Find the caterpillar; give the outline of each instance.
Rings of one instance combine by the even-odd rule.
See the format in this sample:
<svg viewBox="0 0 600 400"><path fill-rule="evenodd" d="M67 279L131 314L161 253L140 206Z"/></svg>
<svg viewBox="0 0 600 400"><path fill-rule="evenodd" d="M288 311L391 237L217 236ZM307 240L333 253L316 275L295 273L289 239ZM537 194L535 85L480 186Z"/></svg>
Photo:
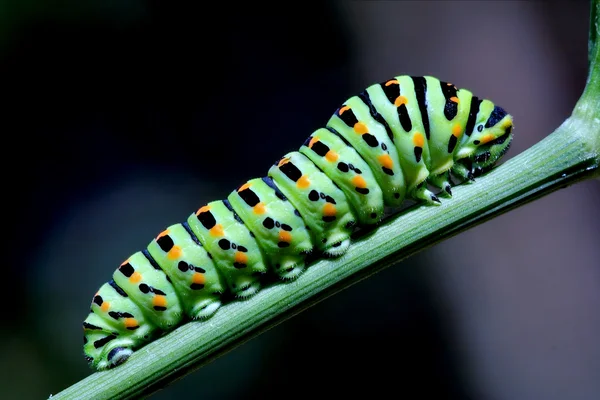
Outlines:
<svg viewBox="0 0 600 400"><path fill-rule="evenodd" d="M115 270L110 281L102 285L93 298L89 314L83 323L85 358L93 369L102 370L116 366L126 361L136 349L187 320L203 320L213 315L227 298L249 298L260 290L262 278L268 274L284 281L296 279L307 266L307 256L338 257L350 246L351 235L356 228L374 226L381 221L386 209L399 207L408 199L435 205L441 202L437 195L451 197L452 177L468 182L492 168L509 148L513 137L513 117L489 100L476 97L469 91L430 76L414 76L402 75L370 86L361 93L350 98L337 109L325 126L314 131L297 151L289 152L271 166L266 176L249 180L232 191L226 199L209 202L190 215L186 221L169 226L154 238L147 248L133 254Z"/></svg>

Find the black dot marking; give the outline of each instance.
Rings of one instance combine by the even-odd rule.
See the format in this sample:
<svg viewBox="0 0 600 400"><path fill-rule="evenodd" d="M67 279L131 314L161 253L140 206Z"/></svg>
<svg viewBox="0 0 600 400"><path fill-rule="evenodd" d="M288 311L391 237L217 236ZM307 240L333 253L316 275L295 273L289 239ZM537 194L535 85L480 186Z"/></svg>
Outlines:
<svg viewBox="0 0 600 400"><path fill-rule="evenodd" d="M322 240L322 243L326 243L327 242L327 238L322 238L321 242Z"/></svg>
<svg viewBox="0 0 600 400"><path fill-rule="evenodd" d="M196 283L192 283L190 286L191 289L194 290L200 290L204 288L205 286L204 284Z"/></svg>
<svg viewBox="0 0 600 400"><path fill-rule="evenodd" d="M286 248L290 246L290 243L282 241L278 242L278 247L281 248Z"/></svg>
<svg viewBox="0 0 600 400"><path fill-rule="evenodd" d="M264 219L262 224L263 224L264 227L268 229L273 229L275 225L275 221L270 217L268 217Z"/></svg>
<svg viewBox="0 0 600 400"><path fill-rule="evenodd" d="M326 202L332 204L337 204L335 200L335 199L328 195L326 195L325 198Z"/></svg>
<svg viewBox="0 0 600 400"><path fill-rule="evenodd" d="M281 226L280 222L279 221L275 221L275 227L280 228Z"/></svg>
<svg viewBox="0 0 600 400"><path fill-rule="evenodd" d="M498 106L495 106L490 116L486 122L485 127L486 129L495 125L507 115L506 111L502 108Z"/></svg>
<svg viewBox="0 0 600 400"><path fill-rule="evenodd" d="M294 214L299 217L301 217L301 216L300 212L296 209L294 209Z"/></svg>
<svg viewBox="0 0 600 400"><path fill-rule="evenodd" d="M208 211L200 212L197 216L197 218L201 224L202 224L205 229L209 230L215 226L216 224L216 220L214 216L210 210Z"/></svg>
<svg viewBox="0 0 600 400"><path fill-rule="evenodd" d="M473 143L476 145L479 145L480 143L480 141L479 140L475 140Z"/></svg>
<svg viewBox="0 0 600 400"><path fill-rule="evenodd" d="M94 342L94 347L97 349L102 347L111 341L117 338L117 336L113 334L110 335L105 337Z"/></svg>
<svg viewBox="0 0 600 400"><path fill-rule="evenodd" d="M371 213L370 216L372 218L377 218L377 214L375 213Z"/></svg>
<svg viewBox="0 0 600 400"><path fill-rule="evenodd" d="M178 269L182 272L186 272L188 271L190 266L184 261L180 261L178 264Z"/></svg>
<svg viewBox="0 0 600 400"><path fill-rule="evenodd" d="M322 157L323 157L330 151L329 147L319 140L313 142L312 146L309 147L318 155Z"/></svg>
<svg viewBox="0 0 600 400"><path fill-rule="evenodd" d="M284 164L278 167L290 180L296 182L301 178L302 174L302 173L299 168L290 161L289 161Z"/></svg>
<svg viewBox="0 0 600 400"><path fill-rule="evenodd" d="M231 243L232 250L233 248L234 250L237 249L237 245L235 243Z"/></svg>
<svg viewBox="0 0 600 400"><path fill-rule="evenodd" d="M414 150L415 158L417 163L419 163L421 161L423 149L422 147L415 147Z"/></svg>
<svg viewBox="0 0 600 400"><path fill-rule="evenodd" d="M337 165L338 170L345 173L349 171L349 167L346 163L340 162Z"/></svg>
<svg viewBox="0 0 600 400"><path fill-rule="evenodd" d="M237 193L248 206L253 207L257 205L260 201L259 197L248 187L243 190L238 189Z"/></svg>
<svg viewBox="0 0 600 400"><path fill-rule="evenodd" d="M458 103L454 102L455 101L449 100L453 97L457 97L457 88L453 85L440 81L441 89L446 101L444 108L444 114L447 120L449 121L456 117L458 109Z"/></svg>
<svg viewBox="0 0 600 400"><path fill-rule="evenodd" d="M235 262L233 264L234 268L238 269L242 269L247 267L247 265L243 263Z"/></svg>
<svg viewBox="0 0 600 400"><path fill-rule="evenodd" d="M157 306L159 305L152 307L157 311L166 311L167 308L163 306Z"/></svg>
<svg viewBox="0 0 600 400"><path fill-rule="evenodd" d="M427 82L425 77L420 77L410 76L413 81L418 107L420 111L422 123L425 131L426 137L429 141L430 137L430 129L429 118L427 108L426 96L427 88Z"/></svg>
<svg viewBox="0 0 600 400"><path fill-rule="evenodd" d="M400 193L396 193L398 192L394 193L394 198L398 199L399 197L400 199Z"/></svg>
<svg viewBox="0 0 600 400"><path fill-rule="evenodd" d="M325 199L325 194L321 192L319 195L321 199Z"/></svg>
<svg viewBox="0 0 600 400"><path fill-rule="evenodd" d="M337 242L333 244L332 247L338 247L343 243L341 242Z"/></svg>
<svg viewBox="0 0 600 400"><path fill-rule="evenodd" d="M469 114L466 126L465 133L467 136L471 135L475 126L476 120L477 115L479 112L480 105L482 101L477 97L473 96L471 100Z"/></svg>
<svg viewBox="0 0 600 400"><path fill-rule="evenodd" d="M230 249L231 243L229 240L225 239L220 239L218 243L219 247L223 250L228 250Z"/></svg>
<svg viewBox="0 0 600 400"><path fill-rule="evenodd" d="M103 300L101 296L99 295L95 295L93 299L93 303L98 304L96 305L101 306L103 302Z"/></svg>
<svg viewBox="0 0 600 400"><path fill-rule="evenodd" d="M204 274L205 272L206 274L206 270L200 267L193 267L194 271L200 273Z"/></svg>
<svg viewBox="0 0 600 400"><path fill-rule="evenodd" d="M173 247L174 243L172 239L169 235L163 235L157 239L157 243L161 249L165 252L169 252Z"/></svg>
<svg viewBox="0 0 600 400"><path fill-rule="evenodd" d="M336 220L336 216L323 216L322 219L325 222L332 222Z"/></svg>
<svg viewBox="0 0 600 400"><path fill-rule="evenodd" d="M311 190L309 194L308 195L308 199L311 201L318 201L319 199L319 192L318 192L315 190Z"/></svg>
<svg viewBox="0 0 600 400"><path fill-rule="evenodd" d="M454 150L458 141L457 137L453 135L451 135L449 140L448 147L448 153L452 153Z"/></svg>
<svg viewBox="0 0 600 400"><path fill-rule="evenodd" d="M150 289L148 285L144 283L143 283L139 285L139 289L142 293L146 294L150 292Z"/></svg>
<svg viewBox="0 0 600 400"><path fill-rule="evenodd" d="M382 170L388 175L393 176L394 174L393 170L389 169L390 168L384 167L382 165Z"/></svg>
<svg viewBox="0 0 600 400"><path fill-rule="evenodd" d="M365 195L369 193L369 189L367 188L363 188L355 187L355 191L361 194Z"/></svg>
<svg viewBox="0 0 600 400"><path fill-rule="evenodd" d="M83 322L83 327L88 330L101 330L104 329L100 327L86 322Z"/></svg>
<svg viewBox="0 0 600 400"><path fill-rule="evenodd" d="M238 245L238 251L246 253L244 252L248 252L248 249L245 247L241 245Z"/></svg>
<svg viewBox="0 0 600 400"><path fill-rule="evenodd" d="M379 143L375 136L369 133L366 133L362 135L363 140L371 147L378 147L379 145Z"/></svg>
<svg viewBox="0 0 600 400"><path fill-rule="evenodd" d="M281 266L278 262L276 265L275 263L275 268L278 269L280 269Z"/></svg>
<svg viewBox="0 0 600 400"><path fill-rule="evenodd" d="M135 272L133 267L129 263L125 263L119 267L119 271L125 276L129 278Z"/></svg>
<svg viewBox="0 0 600 400"><path fill-rule="evenodd" d="M292 231L292 227L290 225L286 224L281 224L281 228L285 231Z"/></svg>
<svg viewBox="0 0 600 400"><path fill-rule="evenodd" d="M387 149L387 147L385 143L381 143L381 146L382 150L386 151Z"/></svg>

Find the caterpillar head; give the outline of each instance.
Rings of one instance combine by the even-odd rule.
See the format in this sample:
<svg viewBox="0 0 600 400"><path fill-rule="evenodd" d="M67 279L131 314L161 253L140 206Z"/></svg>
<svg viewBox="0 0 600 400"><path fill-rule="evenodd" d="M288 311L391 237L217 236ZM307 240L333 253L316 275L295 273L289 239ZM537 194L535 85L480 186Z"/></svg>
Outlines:
<svg viewBox="0 0 600 400"><path fill-rule="evenodd" d="M471 179L478 176L491 169L508 150L511 144L513 137L513 120L511 115L507 114L505 110L500 107L496 106L488 100L483 100L473 129L471 135L465 134L463 143L456 155L456 163L453 172L462 177Z"/></svg>

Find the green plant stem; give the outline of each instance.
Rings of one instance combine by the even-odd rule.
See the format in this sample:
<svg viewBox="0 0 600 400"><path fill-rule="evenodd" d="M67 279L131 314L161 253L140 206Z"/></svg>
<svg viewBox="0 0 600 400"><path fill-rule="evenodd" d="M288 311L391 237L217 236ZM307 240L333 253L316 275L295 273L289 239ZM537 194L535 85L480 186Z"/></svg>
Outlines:
<svg viewBox="0 0 600 400"><path fill-rule="evenodd" d="M248 301L236 301L225 305L208 321L186 323L166 336L151 343L140 349L124 364L112 370L95 373L57 394L52 399L111 399L139 397L151 394L250 339L256 335L333 294L405 258L499 214L582 180L600 177L600 42L598 34L600 11L600 0L592 0L592 22L590 26L590 72L586 87L570 118L545 139L470 185L462 185L453 189L454 198L442 202L440 207L417 206L389 220L375 230L355 238L354 243L342 258L331 260L321 260L311 265L298 280L266 287Z"/></svg>

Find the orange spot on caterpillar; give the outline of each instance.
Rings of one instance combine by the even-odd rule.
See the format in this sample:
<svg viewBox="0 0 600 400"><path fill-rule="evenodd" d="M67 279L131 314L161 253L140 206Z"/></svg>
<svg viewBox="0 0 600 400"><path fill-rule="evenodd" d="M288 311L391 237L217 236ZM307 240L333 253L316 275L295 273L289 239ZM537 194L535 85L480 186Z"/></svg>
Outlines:
<svg viewBox="0 0 600 400"><path fill-rule="evenodd" d="M312 148L312 147L315 143L319 141L319 137L317 136L313 136L309 143L308 147L311 148Z"/></svg>
<svg viewBox="0 0 600 400"><path fill-rule="evenodd" d="M204 274L197 272L195 272L192 277L192 283L197 284L204 284L205 282L205 278Z"/></svg>
<svg viewBox="0 0 600 400"><path fill-rule="evenodd" d="M260 202L253 207L253 212L256 214L263 214L266 212L266 208L264 204L265 203Z"/></svg>
<svg viewBox="0 0 600 400"><path fill-rule="evenodd" d="M339 111L339 115L341 115L346 111L350 109L350 107L348 106L344 106L342 107L341 107Z"/></svg>
<svg viewBox="0 0 600 400"><path fill-rule="evenodd" d="M248 258L248 257L245 253L238 251L235 254L234 258L235 262L243 264L247 264Z"/></svg>
<svg viewBox="0 0 600 400"><path fill-rule="evenodd" d="M358 134L363 134L368 133L368 129L366 125L365 124L361 122L357 122L354 126L354 131Z"/></svg>
<svg viewBox="0 0 600 400"><path fill-rule="evenodd" d="M197 211L196 215L198 215L202 213L207 212L211 209L210 206L206 205L202 207Z"/></svg>
<svg viewBox="0 0 600 400"><path fill-rule="evenodd" d="M397 108L398 107L404 104L407 104L408 101L406 97L403 96L399 96L395 99L394 104Z"/></svg>
<svg viewBox="0 0 600 400"><path fill-rule="evenodd" d="M139 272L135 271L134 271L132 275L129 277L129 281L132 283L136 283L142 280L142 276Z"/></svg>
<svg viewBox="0 0 600 400"><path fill-rule="evenodd" d="M174 245L171 249L167 254L167 257L172 260L174 260L180 258L182 254L182 250L180 246Z"/></svg>
<svg viewBox="0 0 600 400"><path fill-rule="evenodd" d="M453 86L453 84L448 82L448 83L445 84L448 86Z"/></svg>
<svg viewBox="0 0 600 400"><path fill-rule="evenodd" d="M383 154L379 156L378 155L378 160L382 166L386 168L391 169L393 168L393 161L389 154Z"/></svg>
<svg viewBox="0 0 600 400"><path fill-rule="evenodd" d="M162 295L155 295L152 303L154 307L166 307L167 303L167 301L166 296Z"/></svg>
<svg viewBox="0 0 600 400"><path fill-rule="evenodd" d="M287 164L290 160L290 158L289 157L285 157L281 159L278 164L278 167L282 167L280 166Z"/></svg>
<svg viewBox="0 0 600 400"><path fill-rule="evenodd" d="M221 224L215 224L209 231L210 235L214 237L219 237L224 235L223 228Z"/></svg>
<svg viewBox="0 0 600 400"><path fill-rule="evenodd" d="M462 131L462 127L458 123L454 125L452 129L452 135L458 138L459 138L460 134L461 136Z"/></svg>
<svg viewBox="0 0 600 400"><path fill-rule="evenodd" d="M290 232L282 230L280 230L279 233L279 241L281 242L285 242L290 243L292 240L292 236Z"/></svg>
<svg viewBox="0 0 600 400"><path fill-rule="evenodd" d="M487 134L483 136L480 141L482 145L483 144L487 143L495 139L494 135L492 134Z"/></svg>
<svg viewBox="0 0 600 400"><path fill-rule="evenodd" d="M413 139L413 144L418 147L421 147L421 149L424 145L424 140L425 142L424 136L420 133L418 132L414 134Z"/></svg>
<svg viewBox="0 0 600 400"><path fill-rule="evenodd" d="M332 204L330 203L326 203L323 207L323 215L328 217L335 216L337 212L337 211L336 207Z"/></svg>
<svg viewBox="0 0 600 400"><path fill-rule="evenodd" d="M454 96L452 98L451 96L449 100L455 103L459 103L459 101L458 97Z"/></svg>
<svg viewBox="0 0 600 400"><path fill-rule="evenodd" d="M367 186L366 182L362 176L358 175L357 175L353 178L352 179L352 183L353 183L355 187L361 188L365 188Z"/></svg>
<svg viewBox="0 0 600 400"><path fill-rule="evenodd" d="M385 84L385 86L389 86L393 84L399 84L398 80L394 79L390 79L392 80L388 80Z"/></svg>
<svg viewBox="0 0 600 400"><path fill-rule="evenodd" d="M336 162L339 156L335 151L331 150L326 153L325 158L330 162Z"/></svg>
<svg viewBox="0 0 600 400"><path fill-rule="evenodd" d="M127 328L131 328L139 326L138 321L134 318L125 318L123 322L124 322L124 326Z"/></svg>
<svg viewBox="0 0 600 400"><path fill-rule="evenodd" d="M309 178L305 175L303 175L297 180L296 185L299 188L304 189L310 186L310 182Z"/></svg>
<svg viewBox="0 0 600 400"><path fill-rule="evenodd" d="M110 307L110 303L106 301L105 301L101 304L100 308L103 312L107 312L108 311Z"/></svg>
<svg viewBox="0 0 600 400"><path fill-rule="evenodd" d="M156 237L157 240L162 237L167 235L169 232L169 230L167 229L163 231Z"/></svg>

